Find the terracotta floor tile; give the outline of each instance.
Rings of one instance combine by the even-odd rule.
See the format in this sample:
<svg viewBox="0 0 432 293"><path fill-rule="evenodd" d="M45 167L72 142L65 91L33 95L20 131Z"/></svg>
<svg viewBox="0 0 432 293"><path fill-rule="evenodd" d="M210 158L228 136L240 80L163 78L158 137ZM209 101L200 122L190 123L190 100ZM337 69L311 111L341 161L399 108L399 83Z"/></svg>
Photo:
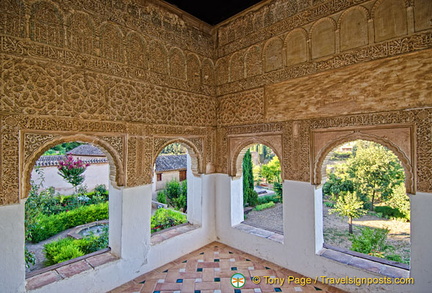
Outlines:
<svg viewBox="0 0 432 293"><path fill-rule="evenodd" d="M289 284L286 280L287 276L302 277L303 276L280 266L258 258L220 243L212 243L204 247L180 258L153 271L138 277L131 281L111 291L113 293L129 293L136 292L141 288L141 293L151 293L158 289L161 293L168 292L195 293L195 290L201 290L200 293L234 293L234 289L231 283L231 277L236 273L243 274L246 279L246 283L241 289L241 293L256 293L255 289L259 288L261 293L276 292L274 288L280 288L281 292L288 292L292 293L301 292L320 292L310 285L302 287L296 284ZM268 276L284 278L285 280L284 284L267 284L262 277ZM340 290L320 283L315 285L325 293L344 292ZM262 281L260 284L254 284L251 280L253 276L260 276Z"/></svg>

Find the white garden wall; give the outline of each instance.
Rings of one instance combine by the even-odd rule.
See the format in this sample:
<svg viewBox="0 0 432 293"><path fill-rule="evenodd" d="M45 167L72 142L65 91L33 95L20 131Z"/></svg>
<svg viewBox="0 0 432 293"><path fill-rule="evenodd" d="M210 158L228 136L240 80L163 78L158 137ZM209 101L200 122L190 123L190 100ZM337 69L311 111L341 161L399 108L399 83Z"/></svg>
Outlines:
<svg viewBox="0 0 432 293"><path fill-rule="evenodd" d="M69 195L74 193L74 189L72 185L62 178L58 173L58 168L55 166L48 166L46 167L38 167L42 170L41 174L33 170L31 174L31 179L37 184L39 184L43 178L43 188L54 186L57 192L64 195ZM86 176L82 186L87 186L87 190L92 191L97 185L104 184L107 188L109 185L109 163L100 163L96 164L91 164L82 175Z"/></svg>

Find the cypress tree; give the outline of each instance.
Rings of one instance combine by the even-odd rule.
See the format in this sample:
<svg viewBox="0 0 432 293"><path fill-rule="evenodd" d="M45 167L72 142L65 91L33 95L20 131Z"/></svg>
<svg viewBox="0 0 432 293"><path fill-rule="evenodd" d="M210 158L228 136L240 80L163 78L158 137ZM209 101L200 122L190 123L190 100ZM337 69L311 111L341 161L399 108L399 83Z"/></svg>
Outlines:
<svg viewBox="0 0 432 293"><path fill-rule="evenodd" d="M258 195L254 190L254 184L252 168L252 162L250 150L248 149L246 152L244 157L242 166L243 170L243 193L244 205L247 206L245 205L255 206L257 203L258 199Z"/></svg>

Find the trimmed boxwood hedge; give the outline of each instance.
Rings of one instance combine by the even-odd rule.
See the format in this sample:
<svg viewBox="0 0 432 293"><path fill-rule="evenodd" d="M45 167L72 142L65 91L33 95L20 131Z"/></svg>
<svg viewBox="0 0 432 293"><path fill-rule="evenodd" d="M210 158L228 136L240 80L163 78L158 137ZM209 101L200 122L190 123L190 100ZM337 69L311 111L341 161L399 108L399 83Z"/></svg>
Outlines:
<svg viewBox="0 0 432 293"><path fill-rule="evenodd" d="M76 209L49 216L45 215L40 215L34 224L29 227L29 240L34 243L42 241L67 229L84 224L100 220L108 219L108 201L103 203L80 207Z"/></svg>

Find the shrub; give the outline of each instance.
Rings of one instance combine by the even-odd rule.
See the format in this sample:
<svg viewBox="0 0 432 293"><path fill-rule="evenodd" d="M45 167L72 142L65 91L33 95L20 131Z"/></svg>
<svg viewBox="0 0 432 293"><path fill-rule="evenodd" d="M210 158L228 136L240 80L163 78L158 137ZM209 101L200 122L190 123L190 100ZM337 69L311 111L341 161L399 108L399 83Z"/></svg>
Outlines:
<svg viewBox="0 0 432 293"><path fill-rule="evenodd" d="M283 195L282 194L282 184L278 182L274 182L273 187L274 190L276 194L280 199L280 202L282 202Z"/></svg>
<svg viewBox="0 0 432 293"><path fill-rule="evenodd" d="M166 195L164 191L160 191L158 192L157 193L157 198L156 198L159 203L167 204L167 199Z"/></svg>
<svg viewBox="0 0 432 293"><path fill-rule="evenodd" d="M93 233L81 239L66 238L49 243L44 245L44 250L47 260L45 265L51 265L62 262L85 255L108 247L108 226L105 226L102 230L101 236L95 236Z"/></svg>
<svg viewBox="0 0 432 293"><path fill-rule="evenodd" d="M169 209L159 208L151 218L151 233L155 232L174 226L185 223L187 222L187 218L186 215L174 210Z"/></svg>
<svg viewBox="0 0 432 293"><path fill-rule="evenodd" d="M375 212L380 213L386 218L391 219L391 218L395 218L406 219L406 216L402 213L400 212L398 208L394 208L387 206L376 206L375 208Z"/></svg>
<svg viewBox="0 0 432 293"><path fill-rule="evenodd" d="M44 245L44 250L46 258L46 265L52 265L58 263L84 255L84 252L79 249L79 247L74 244L74 239L70 238L65 238L60 240L49 243Z"/></svg>
<svg viewBox="0 0 432 293"><path fill-rule="evenodd" d="M357 235L351 235L350 239L352 242L351 250L362 253L366 254L375 255L373 256L383 257L383 253L387 250L393 248L386 243L386 238L389 231L388 229L375 229L367 227L363 227L361 230L361 234Z"/></svg>
<svg viewBox="0 0 432 293"><path fill-rule="evenodd" d="M334 208L335 204L332 202L328 201L324 201L324 205L327 207Z"/></svg>
<svg viewBox="0 0 432 293"><path fill-rule="evenodd" d="M258 203L258 194L255 190L251 189L248 189L244 192L247 192L247 196L246 197L248 200L248 205L251 206L256 206Z"/></svg>
<svg viewBox="0 0 432 293"><path fill-rule="evenodd" d="M259 211L275 206L275 203L271 201L270 202L258 205L254 208L254 210Z"/></svg>
<svg viewBox="0 0 432 293"><path fill-rule="evenodd" d="M99 195L104 194L108 194L108 192L107 188L105 184L101 184L97 185L94 189L94 192L99 193Z"/></svg>
<svg viewBox="0 0 432 293"><path fill-rule="evenodd" d="M259 205L264 204L270 202L272 202L277 203L282 202L282 198L280 196L276 195L266 195L268 196L264 196L258 197L258 203Z"/></svg>
<svg viewBox="0 0 432 293"><path fill-rule="evenodd" d="M26 267L29 268L32 266L30 265L34 265L36 260L35 257L35 256L34 252L29 251L26 246L25 251L25 259Z"/></svg>
<svg viewBox="0 0 432 293"><path fill-rule="evenodd" d="M186 212L187 208L187 181L185 180L181 182L181 183L176 180L172 180L166 184L166 186L164 190L165 196L166 194L167 203L176 209L181 211Z"/></svg>
<svg viewBox="0 0 432 293"><path fill-rule="evenodd" d="M67 211L54 215L48 216L44 215L40 215L32 226L28 227L29 231L29 240L35 244L69 228L88 223L99 220L108 219L108 202L98 204L81 207L71 211Z"/></svg>

